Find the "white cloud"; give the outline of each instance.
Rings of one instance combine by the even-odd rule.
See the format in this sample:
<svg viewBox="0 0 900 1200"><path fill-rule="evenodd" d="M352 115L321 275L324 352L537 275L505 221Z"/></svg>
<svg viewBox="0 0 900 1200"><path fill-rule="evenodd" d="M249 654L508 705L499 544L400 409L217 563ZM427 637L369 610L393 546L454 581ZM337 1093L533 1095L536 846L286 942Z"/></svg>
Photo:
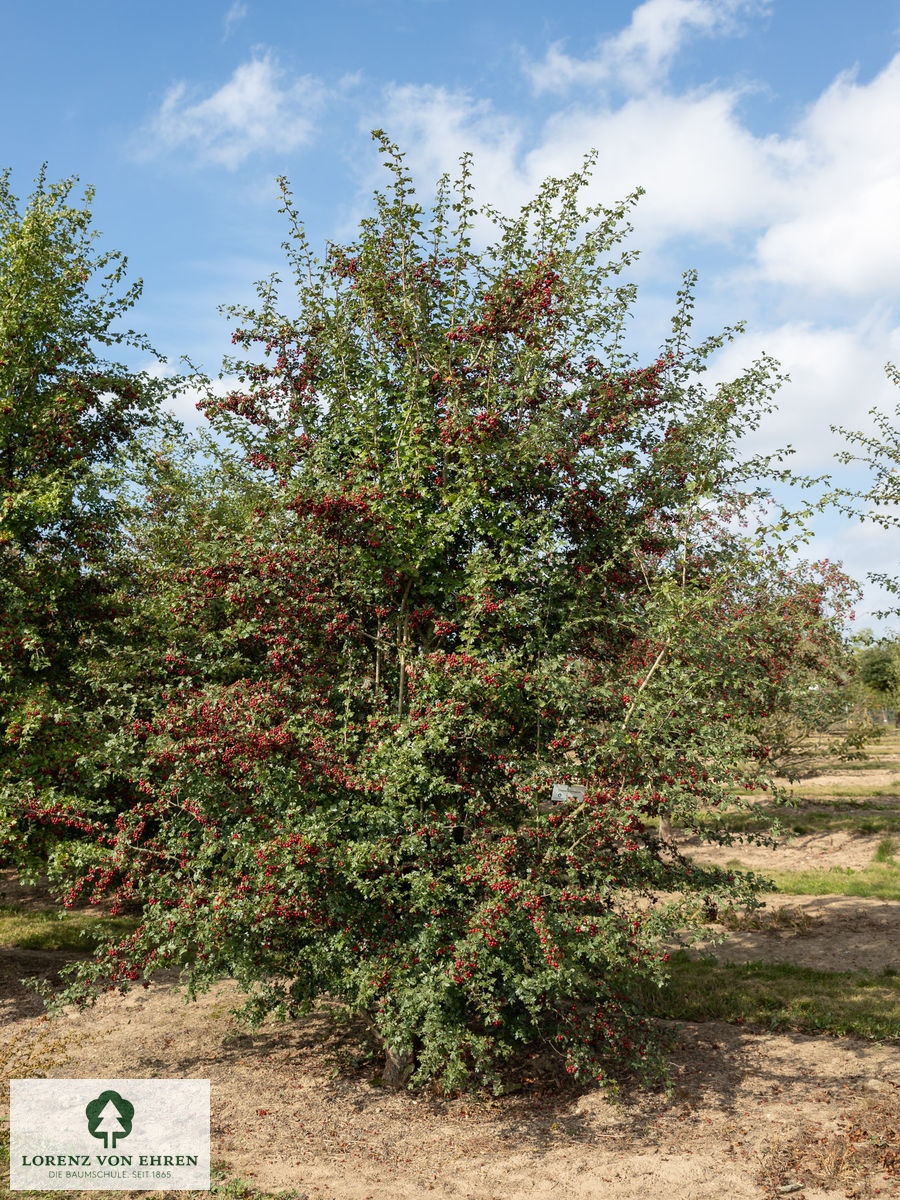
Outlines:
<svg viewBox="0 0 900 1200"><path fill-rule="evenodd" d="M790 189L782 213L773 213L770 225L758 240L756 257L760 276L775 283L860 295L896 291L900 271L900 142L894 133L900 108L900 58L898 54L869 84L859 84L853 74L842 74L812 105L789 139L794 161L789 175Z"/></svg>
<svg viewBox="0 0 900 1200"><path fill-rule="evenodd" d="M630 24L618 34L600 41L592 58L578 59L566 54L560 42L552 44L543 61L527 65L527 73L536 92L564 92L578 86L618 85L632 91L639 91L659 83L664 79L675 56L689 38L697 35L710 36L734 32L741 13L762 11L768 6L760 0L646 0L633 10Z"/></svg>
<svg viewBox="0 0 900 1200"><path fill-rule="evenodd" d="M479 194L512 211L531 196L547 175L565 175L577 168L592 145L601 151L589 200L609 203L621 199L639 185L647 189L637 214L644 246L686 232L701 232L705 236L727 236L737 228L760 224L781 201L785 185L781 180L786 152L776 139L758 139L742 124L737 111L743 89L719 87L677 95L661 89L669 64L690 37L734 32L740 15L766 10L767 0L646 0L633 11L629 26L599 43L594 58L577 60L564 54L559 44L552 45L543 63L524 67L538 91L578 90L582 100L550 110L536 139L523 119L463 92L432 85L390 85L384 91L377 119L408 152L416 177L430 182L445 171L453 175L462 151L472 151ZM593 83L624 83L632 94L618 106L596 96Z"/></svg>
<svg viewBox="0 0 900 1200"><path fill-rule="evenodd" d="M854 632L869 626L878 634L892 632L895 636L898 631L898 617L879 619L874 614L896 608L899 598L886 590L865 580L869 572L876 571L891 576L900 574L900 532L896 529L885 529L873 522L859 522L848 520L831 533L818 532L815 541L815 556L840 564L849 576L864 585L864 596L855 608Z"/></svg>
<svg viewBox="0 0 900 1200"><path fill-rule="evenodd" d="M646 250L680 236L723 242L751 239L755 249L741 269L744 284L770 283L800 290L816 299L854 297L866 302L896 298L900 265L900 140L892 135L900 105L900 58L898 54L875 79L861 84L851 75L840 75L794 126L777 135L758 136L740 114L743 89L723 85L679 93L650 86L615 104L581 86L578 101L550 107L536 135L522 118L464 94L433 86L393 86L385 91L379 120L408 151L419 178L432 179L445 169L452 172L463 149L473 150L481 196L501 199L505 210L516 208L547 175L565 175L577 167L588 147L597 147L600 154L589 199L608 203L622 198L640 184L647 192L635 213L636 243ZM688 32L734 11L738 6L698 0L650 0L635 12L630 28L603 45L617 45L627 32L655 63ZM633 32L643 11L679 15L656 40Z"/></svg>
<svg viewBox="0 0 900 1200"><path fill-rule="evenodd" d="M223 41L227 40L233 29L241 20L245 19L248 13L247 5L239 0L234 0L224 17L223 22Z"/></svg>
<svg viewBox="0 0 900 1200"><path fill-rule="evenodd" d="M745 449L766 453L792 442L796 452L789 464L799 472L847 472L835 463L834 452L849 447L842 437L830 432L830 425L870 432L873 427L869 412L874 406L892 414L900 395L884 373L885 352L900 347L900 327L891 328L884 318L876 315L849 326L819 327L798 320L766 329L757 329L730 344L714 358L707 381L712 385L735 377L764 352L776 358L790 379L776 396L778 410L767 417L762 429L746 438Z"/></svg>
<svg viewBox="0 0 900 1200"><path fill-rule="evenodd" d="M189 149L199 160L218 164L234 171L254 153L293 150L311 141L314 133L314 120L324 101L325 89L320 80L309 75L290 79L270 53L238 66L227 83L204 99L193 100L186 83L178 83L168 90L158 111L146 130L145 153Z"/></svg>
<svg viewBox="0 0 900 1200"><path fill-rule="evenodd" d="M499 113L487 102L474 100L466 93L431 85L391 85L384 90L378 121L407 154L415 178L427 186L434 183L445 172L457 179L459 161L464 152L472 152L480 199L504 197L504 210L512 211L528 198L530 181L518 165L524 142L524 131L516 118ZM366 182L376 181L379 187L384 182L381 167ZM372 125L372 114L367 114L366 125Z"/></svg>
<svg viewBox="0 0 900 1200"><path fill-rule="evenodd" d="M240 388L240 379L235 375L229 375L222 378L210 380L208 392L204 387L192 385L173 395L164 407L183 423L188 430L208 429L208 421L198 408L198 403L210 394L221 399Z"/></svg>
<svg viewBox="0 0 900 1200"><path fill-rule="evenodd" d="M646 252L678 237L756 246L735 274L746 286L767 283L800 290L815 299L850 297L867 303L894 298L900 266L900 140L891 135L900 106L900 54L868 83L841 74L792 127L766 137L755 134L740 112L747 89L725 82L681 93L666 85L667 68L689 39L731 31L742 16L765 9L763 0L647 0L634 9L628 26L602 41L593 57L575 60L553 46L542 64L528 68L535 85L547 90L574 89L574 100L545 102L542 124L535 130L524 115L437 85L387 85L374 97L370 86L356 98L367 128L380 123L407 151L417 178L430 182L445 170L454 175L463 150L473 151L479 195L512 211L531 196L544 177L572 172L592 145L601 152L587 199L611 204L641 185L647 192L634 214L637 244ZM186 150L198 160L235 170L254 154L291 151L311 142L323 103L359 90L365 81L349 76L329 87L311 76L289 76L270 52L240 65L224 85L203 98L180 82L169 90L145 132L145 153ZM592 85L606 81L627 85L626 99L610 100ZM246 6L237 1L225 18L237 20Z"/></svg>
<svg viewBox="0 0 900 1200"><path fill-rule="evenodd" d="M657 93L631 98L621 105L574 105L551 113L535 138L525 123L463 93L426 85L387 88L377 119L406 151L415 178L430 183L446 170L455 179L460 154L467 149L473 153L477 197L495 203L506 212L515 212L548 176L563 177L579 167L587 150L596 146L600 152L584 202L613 204L641 186L647 190L631 216L636 231L633 242L645 252L672 238L688 234L708 240L728 240L746 229L759 228L783 201L787 186L782 177L786 155L778 140L757 138L742 125L737 112L740 93L727 89L676 96Z"/></svg>
<svg viewBox="0 0 900 1200"><path fill-rule="evenodd" d="M639 185L647 189L636 213L638 244L646 247L685 233L716 239L729 237L743 227L761 222L781 195L775 164L780 156L778 144L754 137L740 122L736 109L740 94L730 89L674 96L656 93L632 98L618 108L581 108L555 114L545 125L541 146L530 155L535 175L563 173L565 161L574 162L577 148L593 144L601 151L592 189L593 201L618 199Z"/></svg>

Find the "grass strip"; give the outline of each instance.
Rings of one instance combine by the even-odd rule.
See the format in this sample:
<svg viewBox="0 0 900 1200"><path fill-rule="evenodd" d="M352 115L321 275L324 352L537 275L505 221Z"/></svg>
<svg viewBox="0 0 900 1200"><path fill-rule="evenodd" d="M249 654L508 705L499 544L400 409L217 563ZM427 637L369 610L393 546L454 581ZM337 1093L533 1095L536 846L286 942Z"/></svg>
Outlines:
<svg viewBox="0 0 900 1200"><path fill-rule="evenodd" d="M846 832L859 835L900 834L900 812L890 808L868 806L845 812L839 809L822 812L802 811L782 820L791 833L799 835L823 832Z"/></svg>
<svg viewBox="0 0 900 1200"><path fill-rule="evenodd" d="M849 868L833 867L829 869L816 869L789 871L765 870L766 877L772 879L778 892L800 895L841 895L890 901L900 901L900 868L886 864L873 864L861 871L854 871Z"/></svg>
<svg viewBox="0 0 900 1200"><path fill-rule="evenodd" d="M895 838L885 837L880 843L869 865L859 872L847 867L834 866L828 869L812 869L789 871L768 871L767 875L774 881L778 892L811 895L835 894L900 902L900 865L894 856L898 847Z"/></svg>
<svg viewBox="0 0 900 1200"><path fill-rule="evenodd" d="M121 937L133 931L137 923L134 919L119 917L103 917L52 911L26 911L14 906L1 906L0 911L0 945L39 950L72 951L91 951L110 936Z"/></svg>
<svg viewBox="0 0 900 1200"><path fill-rule="evenodd" d="M725 812L701 818L701 825L720 827L735 833L766 832L777 816L787 835L800 835L823 832L846 832L859 835L900 834L900 810L882 805L868 805L841 797L825 808L825 801L815 800L816 811L811 811L801 806L756 806L752 811Z"/></svg>
<svg viewBox="0 0 900 1200"><path fill-rule="evenodd" d="M718 962L714 957L693 958L684 950L673 953L669 963L671 970L670 982L660 991L648 992L643 998L651 1015L668 1019L698 1021L718 1020L730 1023L759 1025L773 1031L794 1030L807 1033L880 1040L900 1040L900 978L889 968L879 975L866 972L826 972L785 964L757 962L735 964Z"/></svg>
<svg viewBox="0 0 900 1200"><path fill-rule="evenodd" d="M815 780L799 781L793 785L792 794L794 800L810 799L818 802L819 799L864 799L868 797L895 798L900 794L900 778L888 784L874 786L870 783L846 784L837 785L825 781L819 782Z"/></svg>

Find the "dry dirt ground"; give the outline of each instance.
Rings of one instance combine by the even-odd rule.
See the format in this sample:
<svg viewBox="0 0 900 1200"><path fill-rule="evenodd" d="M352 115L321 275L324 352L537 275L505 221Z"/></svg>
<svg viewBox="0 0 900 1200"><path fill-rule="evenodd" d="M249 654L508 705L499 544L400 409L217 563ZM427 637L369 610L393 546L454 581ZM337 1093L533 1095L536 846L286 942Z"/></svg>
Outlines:
<svg viewBox="0 0 900 1200"><path fill-rule="evenodd" d="M718 958L734 962L764 960L833 971L866 969L878 972L889 966L900 970L900 903L841 895L797 896L779 893L765 895L765 909L771 913L786 909L784 921L772 922L769 929L731 932L726 942L714 948ZM723 848L685 840L680 847L698 862L721 864L733 858L763 875L770 869L797 870L848 867L858 871L870 863L882 837L855 836L844 832L797 836L776 849L750 844ZM722 926L713 925L710 932L723 932ZM698 943L697 949L704 949L712 943Z"/></svg>
<svg viewBox="0 0 900 1200"><path fill-rule="evenodd" d="M469 1200L617 1200L656 1195L691 1200L789 1195L810 1200L900 1195L900 1047L847 1039L767 1033L720 1023L683 1024L675 1031L674 1093L624 1091L618 1104L598 1090L577 1089L539 1056L520 1066L521 1091L495 1099L387 1092L374 1084L376 1067L359 1059L360 1031L340 1026L327 1006L314 1016L247 1034L228 1015L236 992L226 981L189 1006L165 979L125 996L105 996L93 1010L44 1023L38 999L19 982L27 975L52 976L67 955L0 947L0 1043L7 1041L8 1075L28 1056L51 1077L197 1077L212 1080L213 1159L266 1192L287 1189L308 1200L404 1200L429 1196ZM838 896L802 897L768 896L767 907L790 906L797 919L734 934L716 953L732 960L766 959L830 969L900 967L900 905ZM824 834L802 837L778 851L732 847L725 853L755 867L864 866L880 839ZM39 889L20 889L8 874L0 883L8 897L36 905L47 903ZM724 853L687 845L698 859Z"/></svg>

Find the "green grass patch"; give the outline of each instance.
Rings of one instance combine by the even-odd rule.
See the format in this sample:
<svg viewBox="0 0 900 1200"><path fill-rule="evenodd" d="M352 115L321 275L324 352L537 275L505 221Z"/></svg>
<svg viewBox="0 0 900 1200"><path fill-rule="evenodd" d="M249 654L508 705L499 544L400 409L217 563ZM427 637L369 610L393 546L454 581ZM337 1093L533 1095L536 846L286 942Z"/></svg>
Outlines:
<svg viewBox="0 0 900 1200"><path fill-rule="evenodd" d="M766 869L761 875L773 882L775 892L800 895L842 895L891 901L900 901L900 863L893 857L898 847L894 837L883 838L876 850L871 863L862 870L854 870L848 867L834 866L827 869L781 870ZM743 870L749 869L736 857L727 861L727 867Z"/></svg>
<svg viewBox="0 0 900 1200"><path fill-rule="evenodd" d="M900 865L894 857L898 847L897 841L891 836L882 839L873 856L871 863L861 871L837 866L826 869L766 871L767 876L773 880L776 890L783 893L807 895L835 894L900 902Z"/></svg>
<svg viewBox="0 0 900 1200"><path fill-rule="evenodd" d="M882 742L880 749L884 752L877 755L872 754L861 760L822 760L816 764L814 773L810 776L808 781L814 784L817 775L828 773L864 774L868 771L881 770L894 771L898 769L898 753L900 749L896 744L890 745Z"/></svg>
<svg viewBox="0 0 900 1200"><path fill-rule="evenodd" d="M849 832L861 835L894 834L900 835L900 796L897 808L884 805L869 804L844 797L835 798L833 803L818 799L813 808L801 804L789 806L757 805L750 810L732 811L701 815L700 824L705 827L719 827L734 833L751 833L766 832L777 816L787 836L817 833ZM870 790L865 795L871 796L879 794Z"/></svg>
<svg viewBox="0 0 900 1200"><path fill-rule="evenodd" d="M64 911L25 911L13 905L0 906L0 945L30 949L66 951L91 951L110 936L121 937L133 931L137 924L134 919L122 917L105 917L68 913Z"/></svg>
<svg viewBox="0 0 900 1200"><path fill-rule="evenodd" d="M803 811L783 818L783 823L791 834L801 835L816 833L847 832L865 836L880 834L900 834L900 811L877 806L860 807L854 810L836 809L828 811Z"/></svg>
<svg viewBox="0 0 900 1200"><path fill-rule="evenodd" d="M869 797L896 798L900 797L900 779L889 784L874 786L870 783L845 784L836 789L835 784L826 782L818 783L814 780L797 782L794 786L793 795L794 800L806 798L819 800L821 798L862 798Z"/></svg>
<svg viewBox="0 0 900 1200"><path fill-rule="evenodd" d="M801 895L824 895L833 894L900 902L900 865L893 863L875 863L861 871L854 871L849 868L833 867L827 870L774 871L766 870L765 875L774 881L777 892Z"/></svg>
<svg viewBox="0 0 900 1200"><path fill-rule="evenodd" d="M900 1040L900 978L889 969L879 975L866 972L825 972L790 965L757 962L741 964L718 963L713 957L691 958L686 951L679 951L670 958L671 978L666 988L643 997L651 1014L663 1018L695 1021L716 1020L757 1025L773 1030L787 1030L880 1040Z"/></svg>
<svg viewBox="0 0 900 1200"><path fill-rule="evenodd" d="M882 840L877 848L872 860L874 864L892 864L898 845L895 839L891 837L887 837Z"/></svg>

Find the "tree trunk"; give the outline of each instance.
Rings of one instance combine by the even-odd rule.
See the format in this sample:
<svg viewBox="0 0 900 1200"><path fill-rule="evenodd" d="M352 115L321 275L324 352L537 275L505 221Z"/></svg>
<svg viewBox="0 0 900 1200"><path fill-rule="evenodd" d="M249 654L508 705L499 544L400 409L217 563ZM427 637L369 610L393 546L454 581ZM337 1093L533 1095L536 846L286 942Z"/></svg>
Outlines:
<svg viewBox="0 0 900 1200"><path fill-rule="evenodd" d="M405 1086L413 1072L415 1055L414 1048L410 1045L407 1046L392 1047L386 1046L386 1062L382 1078L385 1086L396 1088L401 1088Z"/></svg>

